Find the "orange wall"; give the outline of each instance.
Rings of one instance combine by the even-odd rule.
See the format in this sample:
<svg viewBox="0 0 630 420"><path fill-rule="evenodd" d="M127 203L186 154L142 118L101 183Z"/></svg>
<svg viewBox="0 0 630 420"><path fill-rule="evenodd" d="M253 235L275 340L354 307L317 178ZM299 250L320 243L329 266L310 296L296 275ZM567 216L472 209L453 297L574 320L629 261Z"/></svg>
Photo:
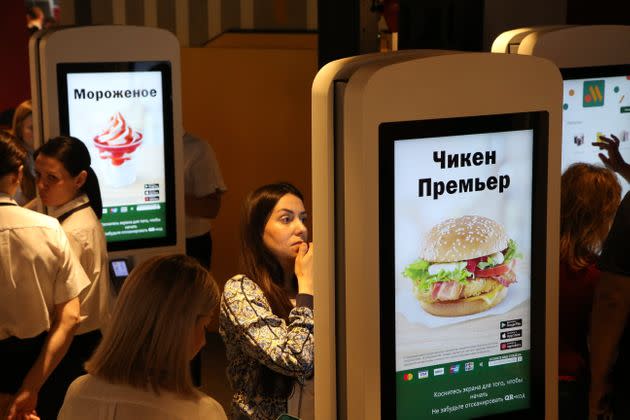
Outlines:
<svg viewBox="0 0 630 420"><path fill-rule="evenodd" d="M182 48L182 79L183 119L185 129L209 141L216 153L228 191L223 197L221 210L213 226L213 273L220 285L233 275L239 272L238 265L239 246L238 242L241 206L247 193L260 185L277 181L293 182L304 194L308 212L311 207L310 100L311 83L317 71L317 51L311 35L297 35L305 41L296 47L294 38L284 48L276 42L271 49L262 48L254 42L256 35L249 35L237 47L232 41L230 47Z"/></svg>

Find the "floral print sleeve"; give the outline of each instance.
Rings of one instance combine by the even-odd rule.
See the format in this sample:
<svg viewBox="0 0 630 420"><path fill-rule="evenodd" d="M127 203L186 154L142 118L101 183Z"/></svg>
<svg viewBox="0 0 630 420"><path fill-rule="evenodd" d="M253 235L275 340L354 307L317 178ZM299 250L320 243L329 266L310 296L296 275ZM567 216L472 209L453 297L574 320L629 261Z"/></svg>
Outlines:
<svg viewBox="0 0 630 420"><path fill-rule="evenodd" d="M274 371L284 375L299 378L309 377L312 373L314 341L313 336L313 310L307 306L300 306L298 298L298 305L290 311L288 325L285 320L273 314L270 306L261 289L252 281L245 276L236 276L227 282L221 299L221 327L225 336L231 337L246 355L256 360Z"/></svg>

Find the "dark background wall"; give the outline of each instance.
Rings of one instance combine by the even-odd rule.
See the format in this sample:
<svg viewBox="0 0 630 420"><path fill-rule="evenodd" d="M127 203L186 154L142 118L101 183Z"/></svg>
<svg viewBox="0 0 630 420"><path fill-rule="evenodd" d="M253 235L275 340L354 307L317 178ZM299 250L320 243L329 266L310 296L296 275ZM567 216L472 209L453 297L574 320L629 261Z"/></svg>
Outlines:
<svg viewBox="0 0 630 420"><path fill-rule="evenodd" d="M424 48L453 49L473 51L489 51L493 40L504 31L521 27L558 24L630 24L630 3L626 0L603 0L595 2L586 0L397 0L400 8L399 23L399 49ZM319 10L318 22L320 66L334 59L368 52L365 47L374 35L373 28L374 20L367 18L374 2L362 0L318 0Z"/></svg>
<svg viewBox="0 0 630 420"><path fill-rule="evenodd" d="M14 107L22 101L30 97L30 89L28 65L28 32L26 28L24 0L3 0L0 13L0 56L3 60L0 64L0 113L10 108Z"/></svg>
<svg viewBox="0 0 630 420"><path fill-rule="evenodd" d="M600 0L596 2L584 0L284 0L64 0L60 2L62 24L126 24L156 26L175 32L183 46L202 46L224 31L318 32L319 66L335 59L378 50L378 4L398 4L400 11L399 48L432 48L488 51L494 38L503 31L524 26L558 24L630 24L629 2L625 0ZM2 0L0 55L4 60L1 72L0 112L15 105L29 96L28 80L27 46L24 13L26 0Z"/></svg>

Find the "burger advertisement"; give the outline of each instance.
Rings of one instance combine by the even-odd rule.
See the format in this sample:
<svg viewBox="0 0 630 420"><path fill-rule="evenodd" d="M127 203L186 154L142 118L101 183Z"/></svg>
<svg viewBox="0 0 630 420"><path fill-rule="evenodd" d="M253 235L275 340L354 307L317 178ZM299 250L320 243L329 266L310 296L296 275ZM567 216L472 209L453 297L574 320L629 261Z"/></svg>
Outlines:
<svg viewBox="0 0 630 420"><path fill-rule="evenodd" d="M401 140L394 142L394 164L395 312L397 408L398 418L469 418L529 407L530 298L531 272L533 130L516 130L478 134Z"/></svg>
<svg viewBox="0 0 630 420"><path fill-rule="evenodd" d="M165 235L165 206L164 130L163 111L162 74L158 71L130 72L67 73L67 93L69 134L83 141L90 151L92 167L97 175L103 199L104 211L102 221L108 241L117 241L129 239L159 237Z"/></svg>

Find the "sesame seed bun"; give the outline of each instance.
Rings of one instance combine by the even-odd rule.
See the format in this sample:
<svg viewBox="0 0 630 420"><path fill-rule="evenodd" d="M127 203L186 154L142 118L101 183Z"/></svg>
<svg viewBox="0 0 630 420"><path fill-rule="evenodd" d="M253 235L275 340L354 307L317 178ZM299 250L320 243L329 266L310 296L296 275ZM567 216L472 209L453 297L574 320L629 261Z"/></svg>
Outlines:
<svg viewBox="0 0 630 420"><path fill-rule="evenodd" d="M425 244L420 256L430 262L449 262L462 261L492 254L508 247L508 237L503 226L491 219L481 216L474 216L468 215L463 217L447 219L432 228L426 236Z"/></svg>
<svg viewBox="0 0 630 420"><path fill-rule="evenodd" d="M508 292L508 287L503 287L496 295L493 300L489 303L482 299L462 299L451 301L438 301L432 302L418 298L420 304L425 311L433 315L443 317L454 317L474 314L488 310L503 301Z"/></svg>

